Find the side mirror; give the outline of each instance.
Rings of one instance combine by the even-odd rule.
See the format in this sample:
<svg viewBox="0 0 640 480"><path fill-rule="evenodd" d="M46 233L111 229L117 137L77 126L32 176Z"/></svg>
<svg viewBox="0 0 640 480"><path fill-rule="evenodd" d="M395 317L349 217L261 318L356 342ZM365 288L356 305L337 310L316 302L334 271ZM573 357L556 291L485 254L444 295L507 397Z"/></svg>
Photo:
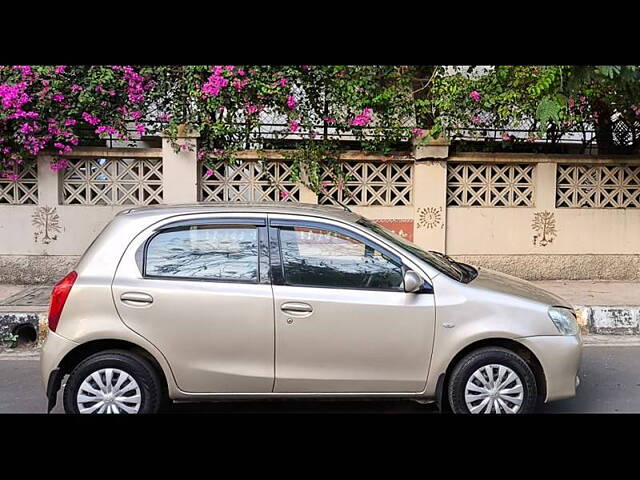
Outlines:
<svg viewBox="0 0 640 480"><path fill-rule="evenodd" d="M424 283L422 279L416 272L411 270L407 270L404 275L404 291L407 293L414 293L420 291Z"/></svg>

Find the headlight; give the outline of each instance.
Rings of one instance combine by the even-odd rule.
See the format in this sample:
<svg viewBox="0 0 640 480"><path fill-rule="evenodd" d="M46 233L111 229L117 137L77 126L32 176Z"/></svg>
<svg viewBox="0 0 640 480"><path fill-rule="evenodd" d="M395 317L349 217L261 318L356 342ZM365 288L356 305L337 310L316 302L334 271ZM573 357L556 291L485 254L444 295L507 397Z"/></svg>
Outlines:
<svg viewBox="0 0 640 480"><path fill-rule="evenodd" d="M551 319L562 335L576 335L578 332L577 320L573 311L567 308L557 307L549 307L548 314Z"/></svg>

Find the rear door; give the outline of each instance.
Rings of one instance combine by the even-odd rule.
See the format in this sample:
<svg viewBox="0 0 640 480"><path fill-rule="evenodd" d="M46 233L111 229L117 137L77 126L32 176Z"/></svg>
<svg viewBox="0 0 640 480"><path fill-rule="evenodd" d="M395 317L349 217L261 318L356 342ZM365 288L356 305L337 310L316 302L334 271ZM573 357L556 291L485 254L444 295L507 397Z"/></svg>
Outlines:
<svg viewBox="0 0 640 480"><path fill-rule="evenodd" d="M118 311L125 324L154 344L167 358L180 389L187 392L246 392L267 393L272 391L274 379L274 320L272 290L269 278L269 258L265 217L200 219L176 222L148 231L132 242L117 270L113 284L113 297Z"/></svg>
<svg viewBox="0 0 640 480"><path fill-rule="evenodd" d="M334 223L314 220L277 219L270 215L270 236L276 331L276 377L274 392L315 392L319 393L346 392L420 392L425 386L433 341L435 314L433 289L426 288L424 293L404 293L403 272L406 267L400 258L378 243Z"/></svg>

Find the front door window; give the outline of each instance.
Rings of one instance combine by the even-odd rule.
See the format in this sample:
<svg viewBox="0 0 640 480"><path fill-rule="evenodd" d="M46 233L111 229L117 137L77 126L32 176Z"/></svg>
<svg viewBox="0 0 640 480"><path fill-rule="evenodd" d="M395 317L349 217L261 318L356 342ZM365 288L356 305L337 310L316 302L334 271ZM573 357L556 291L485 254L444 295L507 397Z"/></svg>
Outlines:
<svg viewBox="0 0 640 480"><path fill-rule="evenodd" d="M402 291L403 287L402 267L400 261L392 258L372 245L336 231L310 226L281 226L280 234L284 279L285 285L298 286L390 290Z"/></svg>

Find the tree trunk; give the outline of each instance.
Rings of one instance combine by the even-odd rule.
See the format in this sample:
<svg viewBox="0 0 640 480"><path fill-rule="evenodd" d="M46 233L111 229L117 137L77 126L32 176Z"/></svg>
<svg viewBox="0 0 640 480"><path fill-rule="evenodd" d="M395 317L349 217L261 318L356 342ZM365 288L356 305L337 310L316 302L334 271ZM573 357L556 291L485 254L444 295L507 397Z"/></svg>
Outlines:
<svg viewBox="0 0 640 480"><path fill-rule="evenodd" d="M597 122L594 121L594 127L597 146L598 155L603 155L615 153L616 148L614 142L613 131L612 112L609 105L602 101L594 102L593 114L597 114Z"/></svg>
<svg viewBox="0 0 640 480"><path fill-rule="evenodd" d="M434 73L435 66L424 65L422 66L414 66L411 71L412 77L412 87L414 100L420 100L428 98L429 92L429 87L424 88L426 84ZM416 112L416 118L417 126L428 130L433 127L434 120L431 114L427 112Z"/></svg>

